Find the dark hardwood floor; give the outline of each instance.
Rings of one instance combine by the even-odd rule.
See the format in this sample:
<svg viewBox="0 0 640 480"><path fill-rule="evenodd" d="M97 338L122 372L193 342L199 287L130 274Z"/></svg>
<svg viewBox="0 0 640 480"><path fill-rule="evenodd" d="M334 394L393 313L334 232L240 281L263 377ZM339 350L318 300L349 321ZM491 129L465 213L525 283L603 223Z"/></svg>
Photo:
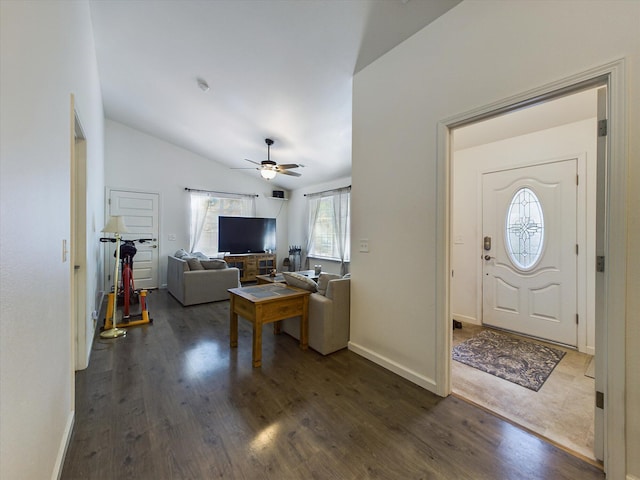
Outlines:
<svg viewBox="0 0 640 480"><path fill-rule="evenodd" d="M249 323L239 319L239 348L229 349L229 301L184 308L165 291L153 291L148 298L153 325L131 328L125 338L95 341L89 368L77 373L75 427L64 465L63 479L322 479L604 479L601 470L482 410L453 397L442 399L345 349L325 358L312 350L300 351L297 341L285 334L274 336L268 325L263 336L263 366L251 368L251 331Z"/></svg>

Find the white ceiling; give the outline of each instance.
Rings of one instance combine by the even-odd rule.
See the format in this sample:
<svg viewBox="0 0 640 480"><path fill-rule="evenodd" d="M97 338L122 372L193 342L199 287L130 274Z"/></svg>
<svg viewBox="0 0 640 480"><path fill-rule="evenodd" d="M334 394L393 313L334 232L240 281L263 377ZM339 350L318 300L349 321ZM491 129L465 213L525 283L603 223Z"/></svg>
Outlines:
<svg viewBox="0 0 640 480"><path fill-rule="evenodd" d="M272 138L271 158L278 163L298 163L306 166L297 170L303 177L278 175L271 183L284 189L294 189L351 175L352 75L456 5L460 0L132 0L91 0L91 9L100 79L106 116L230 167L252 167L244 158L260 161L266 159L265 137ZM206 94L196 86L200 77L211 86ZM256 170L245 170L249 175L260 176Z"/></svg>

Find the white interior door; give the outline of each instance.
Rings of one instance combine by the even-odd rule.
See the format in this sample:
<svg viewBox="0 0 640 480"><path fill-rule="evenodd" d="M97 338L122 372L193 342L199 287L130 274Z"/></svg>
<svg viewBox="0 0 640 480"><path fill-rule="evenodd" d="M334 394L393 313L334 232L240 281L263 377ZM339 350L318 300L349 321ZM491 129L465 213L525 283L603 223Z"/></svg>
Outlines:
<svg viewBox="0 0 640 480"><path fill-rule="evenodd" d="M151 289L158 288L159 268L158 238L159 234L158 219L158 211L159 195L155 193L134 192L123 190L110 190L108 201L109 215L122 215L129 232L122 235L122 240L129 240L145 238L154 241L135 244L137 250L133 263L133 270L134 282L136 289ZM114 259L115 244L107 243L105 270L108 279L107 286L113 285Z"/></svg>
<svg viewBox="0 0 640 480"><path fill-rule="evenodd" d="M483 273L483 323L489 325L573 346L577 346L577 184L577 158L562 161L483 174Z"/></svg>

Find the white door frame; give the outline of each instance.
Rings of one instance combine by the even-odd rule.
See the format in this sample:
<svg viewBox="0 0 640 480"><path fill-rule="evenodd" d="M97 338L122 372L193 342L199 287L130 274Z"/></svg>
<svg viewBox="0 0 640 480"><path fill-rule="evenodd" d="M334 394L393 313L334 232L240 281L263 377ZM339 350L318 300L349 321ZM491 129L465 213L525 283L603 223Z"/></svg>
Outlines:
<svg viewBox="0 0 640 480"><path fill-rule="evenodd" d="M437 366L436 370L437 394L444 396L451 394L451 361L450 286L451 254L450 249L452 204L451 195L451 132L454 128L567 94L591 86L607 84L609 110L606 179L607 202L605 225L605 247L606 269L604 273L604 317L598 332L604 332L604 351L595 353L603 356L606 375L604 382L604 465L608 478L624 478L626 473L625 422L625 354L625 339L627 207L626 203L627 167L625 107L625 63L623 59L462 114L442 120L438 125L437 173L436 284L436 324Z"/></svg>
<svg viewBox="0 0 640 480"><path fill-rule="evenodd" d="M70 241L69 250L71 283L70 288L70 300L72 343L72 360L75 370L85 369L88 365L90 346L94 332L88 324L90 318L87 311L87 279L86 272L87 266L86 255L87 249L86 226L86 162L87 148L85 135L75 107L75 96L71 94L71 104L70 179Z"/></svg>

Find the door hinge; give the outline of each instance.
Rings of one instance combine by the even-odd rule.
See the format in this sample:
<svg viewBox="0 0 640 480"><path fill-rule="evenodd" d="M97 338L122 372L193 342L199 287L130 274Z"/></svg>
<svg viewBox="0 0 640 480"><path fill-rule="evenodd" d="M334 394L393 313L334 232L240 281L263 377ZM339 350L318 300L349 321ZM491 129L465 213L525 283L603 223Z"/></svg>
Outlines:
<svg viewBox="0 0 640 480"><path fill-rule="evenodd" d="M580 245L576 244L576 255L579 255L579 246Z"/></svg>
<svg viewBox="0 0 640 480"><path fill-rule="evenodd" d="M579 185L579 175L576 175L576 185Z"/></svg>
<svg viewBox="0 0 640 480"><path fill-rule="evenodd" d="M597 256L596 259L596 271L599 272L604 272L605 270L605 257L603 256Z"/></svg>
<svg viewBox="0 0 640 480"><path fill-rule="evenodd" d="M603 119L598 121L598 137L602 137L607 136L608 130L608 121L607 119Z"/></svg>
<svg viewBox="0 0 640 480"><path fill-rule="evenodd" d="M576 323L578 326L579 322L579 314L576 314Z"/></svg>
<svg viewBox="0 0 640 480"><path fill-rule="evenodd" d="M599 391L596 391L596 399L595 403L597 408L602 409L604 409L604 393Z"/></svg>

